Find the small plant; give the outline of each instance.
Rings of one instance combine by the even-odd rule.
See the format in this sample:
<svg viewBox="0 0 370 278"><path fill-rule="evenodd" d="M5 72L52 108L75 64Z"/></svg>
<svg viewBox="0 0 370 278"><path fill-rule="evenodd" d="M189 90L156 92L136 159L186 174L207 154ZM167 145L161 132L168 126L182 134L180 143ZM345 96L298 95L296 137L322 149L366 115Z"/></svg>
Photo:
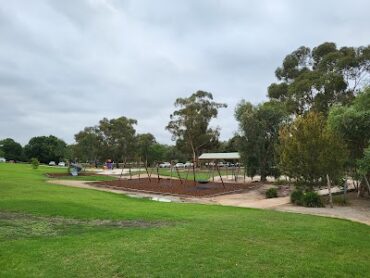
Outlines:
<svg viewBox="0 0 370 278"><path fill-rule="evenodd" d="M270 188L266 191L265 196L266 194L266 198L274 198L278 197L277 190L276 188Z"/></svg>
<svg viewBox="0 0 370 278"><path fill-rule="evenodd" d="M274 182L275 185L285 185L290 183L286 180L284 179L276 179Z"/></svg>
<svg viewBox="0 0 370 278"><path fill-rule="evenodd" d="M304 193L300 190L294 190L291 194L291 202L294 204L299 205L303 205L303 201Z"/></svg>
<svg viewBox="0 0 370 278"><path fill-rule="evenodd" d="M306 207L323 207L323 204L319 195L315 192L306 192L303 197L303 205Z"/></svg>
<svg viewBox="0 0 370 278"><path fill-rule="evenodd" d="M350 205L349 201L347 199L346 200L342 194L340 195L333 195L333 204L340 206L346 206ZM325 201L327 201L326 199Z"/></svg>
<svg viewBox="0 0 370 278"><path fill-rule="evenodd" d="M40 163L39 162L37 158L31 158L31 165L33 169L38 169Z"/></svg>

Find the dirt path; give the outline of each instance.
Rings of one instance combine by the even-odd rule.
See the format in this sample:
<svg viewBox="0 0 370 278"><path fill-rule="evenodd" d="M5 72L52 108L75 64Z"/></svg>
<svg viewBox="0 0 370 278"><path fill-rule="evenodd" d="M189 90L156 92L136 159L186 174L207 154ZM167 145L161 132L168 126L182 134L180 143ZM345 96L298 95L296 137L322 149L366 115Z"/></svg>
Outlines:
<svg viewBox="0 0 370 278"><path fill-rule="evenodd" d="M351 206L336 206L332 208L327 207L323 208L314 208L300 207L292 205L290 203L289 197L285 197L266 199L262 193L262 192L272 185L265 185L255 190L250 191L246 193L240 193L223 195L215 197L203 197L199 198L195 197L179 197L167 195L154 194L150 194L139 192L125 191L106 188L101 188L90 185L91 182L79 180L60 180L55 179L51 180L48 180L48 183L95 190L115 193L137 198L147 198L158 201L167 202L183 202L205 204L215 204L227 206L231 206L251 208L269 209L287 212L307 214L345 219L370 225L370 204L369 200L365 200L357 199L351 200Z"/></svg>

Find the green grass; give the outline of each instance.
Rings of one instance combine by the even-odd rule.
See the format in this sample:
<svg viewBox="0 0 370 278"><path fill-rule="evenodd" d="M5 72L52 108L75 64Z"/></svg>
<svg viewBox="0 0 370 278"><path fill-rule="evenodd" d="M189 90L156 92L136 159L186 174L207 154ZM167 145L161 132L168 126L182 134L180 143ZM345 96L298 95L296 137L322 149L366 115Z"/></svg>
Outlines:
<svg viewBox="0 0 370 278"><path fill-rule="evenodd" d="M111 193L47 184L44 174L51 170L45 166L33 171L29 165L0 164L0 277L154 277L257 277L370 277L370 226L337 219L263 210L175 203L160 203ZM114 225L122 222L136 225Z"/></svg>
<svg viewBox="0 0 370 278"><path fill-rule="evenodd" d="M117 178L112 176L98 175L90 175L88 176L66 176L55 178L58 179L76 180L91 181L112 181L117 179Z"/></svg>

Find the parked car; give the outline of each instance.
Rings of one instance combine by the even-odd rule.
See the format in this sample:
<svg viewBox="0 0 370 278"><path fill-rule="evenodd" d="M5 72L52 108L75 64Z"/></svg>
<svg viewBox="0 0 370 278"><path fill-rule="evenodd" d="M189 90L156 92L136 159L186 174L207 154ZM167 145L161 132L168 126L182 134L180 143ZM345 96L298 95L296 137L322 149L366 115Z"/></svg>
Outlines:
<svg viewBox="0 0 370 278"><path fill-rule="evenodd" d="M60 162L59 161L58 166L65 167L66 166L65 162Z"/></svg>
<svg viewBox="0 0 370 278"><path fill-rule="evenodd" d="M158 165L160 166L158 167L163 168L170 168L171 166L172 165L168 162L164 162Z"/></svg>
<svg viewBox="0 0 370 278"><path fill-rule="evenodd" d="M54 161L50 161L49 164L49 166L56 166L56 162Z"/></svg>
<svg viewBox="0 0 370 278"><path fill-rule="evenodd" d="M185 165L186 168L193 167L193 163L189 162L186 162Z"/></svg>
<svg viewBox="0 0 370 278"><path fill-rule="evenodd" d="M3 157L0 157L0 163L5 163L6 161L7 160Z"/></svg>
<svg viewBox="0 0 370 278"><path fill-rule="evenodd" d="M176 163L175 166L177 168L185 168L185 164L183 163Z"/></svg>

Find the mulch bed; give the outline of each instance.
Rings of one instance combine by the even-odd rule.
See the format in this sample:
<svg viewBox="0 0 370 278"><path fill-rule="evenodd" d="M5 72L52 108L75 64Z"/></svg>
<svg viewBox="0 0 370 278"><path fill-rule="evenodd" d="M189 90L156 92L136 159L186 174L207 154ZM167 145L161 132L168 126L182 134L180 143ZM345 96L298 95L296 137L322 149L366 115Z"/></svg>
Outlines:
<svg viewBox="0 0 370 278"><path fill-rule="evenodd" d="M89 184L94 186L127 191L139 191L149 193L157 193L167 195L185 196L206 197L236 192L252 190L261 184L256 182L250 183L225 183L225 187L220 183L208 182L210 183L195 183L192 181L181 181L177 179L160 179L160 180L152 178L150 182L148 178L142 178L140 179L126 179L111 181L94 182Z"/></svg>
<svg viewBox="0 0 370 278"><path fill-rule="evenodd" d="M71 174L70 174L66 172L67 173L48 173L45 175L49 178L57 178L71 176ZM97 174L91 173L79 173L78 176L94 176Z"/></svg>

